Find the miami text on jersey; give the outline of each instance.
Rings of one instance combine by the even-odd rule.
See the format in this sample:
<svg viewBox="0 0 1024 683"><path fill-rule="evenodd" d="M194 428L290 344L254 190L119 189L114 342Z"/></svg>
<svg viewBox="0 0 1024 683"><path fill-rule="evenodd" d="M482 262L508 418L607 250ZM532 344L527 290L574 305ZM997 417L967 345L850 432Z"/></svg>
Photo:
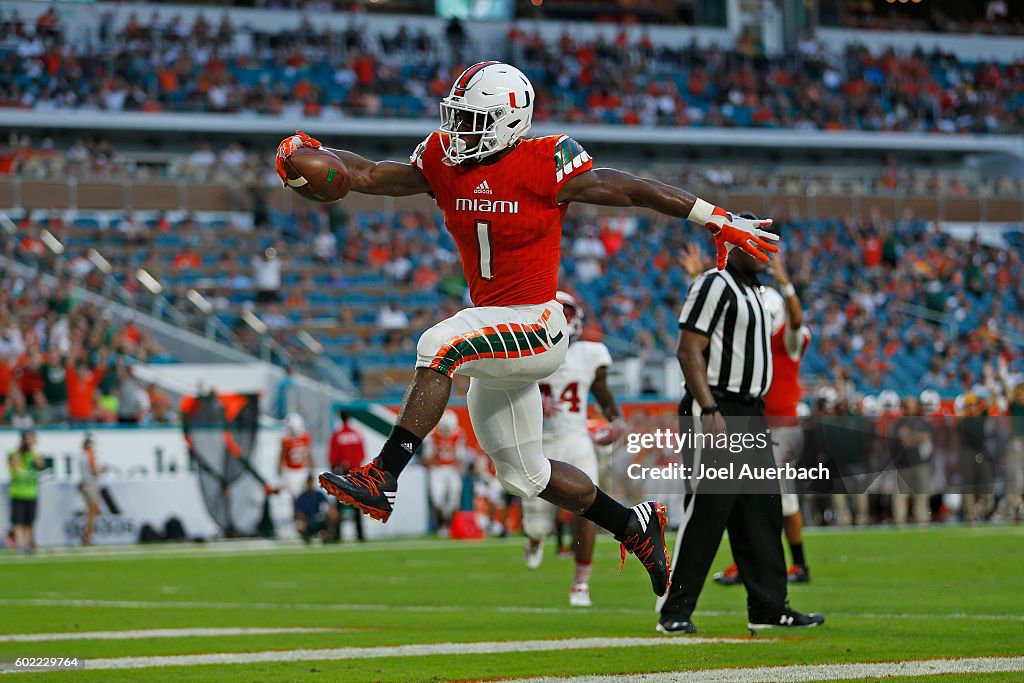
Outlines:
<svg viewBox="0 0 1024 683"><path fill-rule="evenodd" d="M484 212L510 214L517 214L519 211L519 201L456 198L456 211Z"/></svg>

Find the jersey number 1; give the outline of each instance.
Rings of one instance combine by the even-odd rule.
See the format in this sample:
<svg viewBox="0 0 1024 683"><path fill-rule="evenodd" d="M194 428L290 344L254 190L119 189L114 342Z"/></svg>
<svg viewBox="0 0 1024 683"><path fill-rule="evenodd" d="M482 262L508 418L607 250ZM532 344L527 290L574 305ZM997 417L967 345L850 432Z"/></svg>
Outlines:
<svg viewBox="0 0 1024 683"><path fill-rule="evenodd" d="M491 239L491 222L484 220L477 220L475 224L480 258L479 263L481 280L490 281L493 279L493 259Z"/></svg>

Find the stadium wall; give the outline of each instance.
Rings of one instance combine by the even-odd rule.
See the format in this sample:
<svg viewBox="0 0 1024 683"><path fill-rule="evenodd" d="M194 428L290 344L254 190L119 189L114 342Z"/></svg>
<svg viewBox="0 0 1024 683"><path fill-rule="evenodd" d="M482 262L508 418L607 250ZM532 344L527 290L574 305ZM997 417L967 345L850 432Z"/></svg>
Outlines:
<svg viewBox="0 0 1024 683"><path fill-rule="evenodd" d="M35 533L39 546L76 545L84 520L86 505L78 487L82 477L81 447L87 433L92 433L103 472L99 484L106 492L97 524L95 543L100 544L123 544L137 542L142 525L148 524L160 531L170 517L179 517L189 537L209 538L217 534L217 527L208 513L200 492L195 466L190 460L182 433L179 429L109 429L89 430L39 429L40 454L53 465L40 476L39 500ZM6 460L0 470L0 486L5 493L0 502L0 518L7 527L9 499L5 491L10 478ZM19 433L13 430L0 430L0 451L6 453L17 447Z"/></svg>
<svg viewBox="0 0 1024 683"><path fill-rule="evenodd" d="M864 216L876 208L885 218L896 219L908 208L920 219L936 220L999 222L1019 222L1024 220L1024 196L1014 198L1002 197L888 194L884 195L782 193L768 189L761 192L709 189L700 193L708 200L722 206L743 206L763 215L776 215L780 206L793 209L789 213L810 218L830 218L838 216ZM118 182L108 183L81 183L0 179L0 207L11 214L26 210L152 210L229 211L237 204L236 189L226 185L190 185L186 184ZM435 205L427 195L399 198L377 197L352 193L342 201L349 211L434 211ZM275 187L267 187L266 194L269 207L274 210L290 211L306 208L307 202L294 193ZM616 215L620 209L603 208L598 211L603 215Z"/></svg>
<svg viewBox="0 0 1024 683"><path fill-rule="evenodd" d="M52 465L40 475L39 501L35 532L38 546L78 545L86 507L84 498L79 489L82 476L81 447L86 434L92 434L102 472L98 483L106 493L97 522L95 540L96 545L137 543L142 526L148 524L161 532L169 517L179 518L189 538L211 539L220 532L207 510L200 491L197 469L189 454L180 428L140 428L101 427L86 429L38 429L40 454ZM424 468L414 465L403 476L403 495L388 526L366 519L364 526L368 539L424 534L427 529L427 483ZM277 468L282 433L279 428L260 428L255 452L251 457L252 466L272 485L278 485ZM284 491L270 497L270 512L278 538L295 538L290 495ZM0 472L0 530L8 531L10 515L7 489L10 477L5 457ZM19 431L0 428L0 454L17 448ZM367 452L376 453L384 438L360 422L356 426L367 440ZM323 449L313 454L317 468L327 465ZM263 497L244 504L263 506Z"/></svg>
<svg viewBox="0 0 1024 683"><path fill-rule="evenodd" d="M1024 59L1024 41L1018 36L982 36L966 34L948 34L902 31L882 31L835 28L820 28L817 32L818 39L832 51L851 43L864 44L872 53L877 54L891 48L904 51L920 48L926 51L939 49L943 52L955 54L960 60L967 61L991 60L1000 63L1011 63Z"/></svg>

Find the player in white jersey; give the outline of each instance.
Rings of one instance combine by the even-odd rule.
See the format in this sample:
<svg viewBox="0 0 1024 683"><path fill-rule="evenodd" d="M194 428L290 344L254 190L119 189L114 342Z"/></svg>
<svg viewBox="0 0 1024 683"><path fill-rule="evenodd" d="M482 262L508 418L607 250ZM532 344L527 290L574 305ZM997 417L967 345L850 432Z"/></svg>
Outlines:
<svg viewBox="0 0 1024 683"><path fill-rule="evenodd" d="M543 451L550 459L571 464L581 470L596 484L598 479L598 462L587 424L588 397L592 392L609 424L609 428L600 431L598 443L603 445L615 442L624 431L624 424L618 407L607 386L606 373L612 361L609 351L603 343L580 341L583 313L573 296L560 290L555 298L563 304L570 330L570 344L564 360L557 370L539 383L544 401ZM570 596L570 606L590 606L589 581L596 531L595 523L577 516L574 520L573 546L575 558L575 574ZM544 541L551 530L555 512L555 507L539 498L523 499L523 527L525 535L525 560L528 568L537 568L542 561Z"/></svg>

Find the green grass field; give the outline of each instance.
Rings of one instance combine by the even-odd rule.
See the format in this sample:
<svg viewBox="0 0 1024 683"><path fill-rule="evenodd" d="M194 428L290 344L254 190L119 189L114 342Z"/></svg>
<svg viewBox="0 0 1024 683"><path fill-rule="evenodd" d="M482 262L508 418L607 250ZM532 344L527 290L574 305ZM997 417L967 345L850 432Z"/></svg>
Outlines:
<svg viewBox="0 0 1024 683"><path fill-rule="evenodd" d="M41 642L12 642L10 635L0 635L0 660L15 656L77 656L97 665L116 666L111 658L377 647L374 651L344 650L329 656L297 652L294 660L201 664L188 660L158 660L148 668L17 674L3 680L178 681L434 681L679 671L706 669L1023 655L1024 646L1024 526L972 528L880 529L809 533L806 545L814 583L790 589L791 604L798 609L825 613L829 621L823 628L791 633L768 632L752 640L746 631L744 589L707 585L695 618L701 636L734 639L723 642L688 644L686 637L642 643L619 641L540 646L540 651L490 652L495 646L464 648L467 643L597 638L658 638L647 575L632 557L618 576L618 547L605 537L599 546L591 585L595 608L570 610L567 599L573 564L549 555L534 573L523 568L520 539L469 543L423 540L305 548L294 544L200 545L17 556L0 553L0 634L56 634ZM174 637L64 639L63 633L152 629L297 628L331 629L305 633L179 634ZM944 676L941 680L1024 681L1024 663L1013 672ZM391 649L402 645L456 643L446 654ZM727 542L716 566L728 561ZM900 680L937 680L927 676Z"/></svg>

